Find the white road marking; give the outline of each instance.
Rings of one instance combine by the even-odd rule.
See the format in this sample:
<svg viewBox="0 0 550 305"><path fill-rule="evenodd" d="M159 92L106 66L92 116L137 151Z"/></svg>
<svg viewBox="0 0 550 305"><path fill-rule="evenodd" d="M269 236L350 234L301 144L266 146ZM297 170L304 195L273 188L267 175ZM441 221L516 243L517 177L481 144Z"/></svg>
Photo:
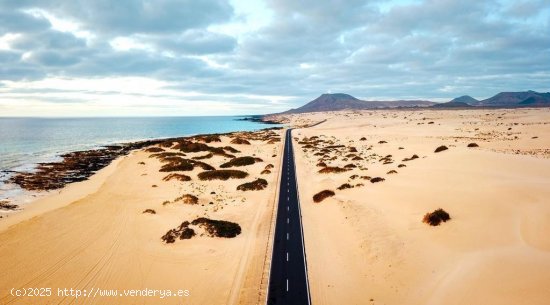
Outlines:
<svg viewBox="0 0 550 305"><path fill-rule="evenodd" d="M287 233L287 240L289 240L289 233Z"/></svg>
<svg viewBox="0 0 550 305"><path fill-rule="evenodd" d="M289 261L289 255L287 251L286 256L286 260Z"/></svg>
<svg viewBox="0 0 550 305"><path fill-rule="evenodd" d="M288 278L287 280L286 278L286 290L288 293L289 289Z"/></svg>
<svg viewBox="0 0 550 305"><path fill-rule="evenodd" d="M287 216L287 224L289 224L289 218Z"/></svg>
<svg viewBox="0 0 550 305"><path fill-rule="evenodd" d="M289 211L289 206L287 206L287 211Z"/></svg>

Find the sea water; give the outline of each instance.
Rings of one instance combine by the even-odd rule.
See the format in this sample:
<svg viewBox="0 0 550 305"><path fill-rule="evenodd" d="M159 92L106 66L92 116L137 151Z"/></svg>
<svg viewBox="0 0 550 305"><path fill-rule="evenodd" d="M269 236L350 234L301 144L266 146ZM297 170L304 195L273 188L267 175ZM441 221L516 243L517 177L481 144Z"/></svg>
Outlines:
<svg viewBox="0 0 550 305"><path fill-rule="evenodd" d="M12 197L20 191L15 185L2 183L11 175L10 171L28 171L33 169L37 163L56 161L61 154L74 151L98 148L105 145L142 140L185 136L197 134L220 133L235 131L250 131L274 126L251 121L242 120L243 116L211 116L207 117L168 117L74 118L0 118L0 199Z"/></svg>

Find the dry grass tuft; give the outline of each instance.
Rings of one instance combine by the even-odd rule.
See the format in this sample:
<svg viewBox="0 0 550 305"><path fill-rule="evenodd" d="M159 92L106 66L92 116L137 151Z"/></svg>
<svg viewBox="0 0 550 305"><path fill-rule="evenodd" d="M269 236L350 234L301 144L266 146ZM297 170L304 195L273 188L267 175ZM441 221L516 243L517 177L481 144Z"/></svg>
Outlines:
<svg viewBox="0 0 550 305"><path fill-rule="evenodd" d="M262 190L266 188L268 186L268 182L264 179L259 178L254 181L242 184L238 186L237 185L237 190L244 191L258 190Z"/></svg>

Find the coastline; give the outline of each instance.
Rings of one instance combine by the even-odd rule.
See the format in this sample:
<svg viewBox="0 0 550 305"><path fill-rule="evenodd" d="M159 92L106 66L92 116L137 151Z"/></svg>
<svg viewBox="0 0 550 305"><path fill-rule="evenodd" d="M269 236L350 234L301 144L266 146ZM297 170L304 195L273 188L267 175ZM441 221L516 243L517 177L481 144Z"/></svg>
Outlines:
<svg viewBox="0 0 550 305"><path fill-rule="evenodd" d="M61 262L55 273L49 275L47 281L52 287L71 287L84 289L90 285L112 289L135 288L170 289L181 288L190 289L192 297L184 302L192 304L217 303L252 303L257 301L265 268L265 256L277 187L281 148L280 129L269 129L253 132L237 132L179 138L168 146L167 141L138 149L119 157L85 181L71 183L49 194L8 222L3 222L0 231L0 256L15 257L15 261L0 263L9 276L0 280L0 291L7 291L37 277L45 270ZM243 230L233 238L213 238L200 226L191 226L198 234L189 240L177 240L171 244L162 241L163 234L187 220L200 219L200 217L235 223ZM195 176L211 165L218 168L232 159L231 155L240 156L255 156L254 164L235 168L248 174L248 178L238 179L203 181ZM158 153L161 149L193 164L194 170L174 171L179 175L192 177L190 181L166 180L172 173L160 171L166 163ZM259 190L238 191L239 184L260 178L267 180L267 187ZM115 304L131 302L131 299L98 298L90 302L94 304ZM189 204L178 200L186 193L194 194L199 202ZM27 302L26 298L15 299L2 293L0 300L23 304ZM162 304L180 304L180 299L166 299ZM149 299L145 304L158 304L159 299ZM144 213L148 208L156 212L152 214ZM99 262L102 267L98 269L93 266ZM216 278L216 286L209 285Z"/></svg>

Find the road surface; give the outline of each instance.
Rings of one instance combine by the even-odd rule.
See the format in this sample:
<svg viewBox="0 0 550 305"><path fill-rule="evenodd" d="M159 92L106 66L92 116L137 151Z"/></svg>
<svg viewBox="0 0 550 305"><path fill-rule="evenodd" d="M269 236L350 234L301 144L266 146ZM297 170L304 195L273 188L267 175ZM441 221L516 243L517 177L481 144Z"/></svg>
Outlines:
<svg viewBox="0 0 550 305"><path fill-rule="evenodd" d="M294 157L292 146L291 129L286 131L286 140L284 152L278 208L273 249L268 293L267 304L282 304L286 305L301 304L311 304L310 300L309 287L307 273L307 265L305 257L303 234L295 168Z"/></svg>

